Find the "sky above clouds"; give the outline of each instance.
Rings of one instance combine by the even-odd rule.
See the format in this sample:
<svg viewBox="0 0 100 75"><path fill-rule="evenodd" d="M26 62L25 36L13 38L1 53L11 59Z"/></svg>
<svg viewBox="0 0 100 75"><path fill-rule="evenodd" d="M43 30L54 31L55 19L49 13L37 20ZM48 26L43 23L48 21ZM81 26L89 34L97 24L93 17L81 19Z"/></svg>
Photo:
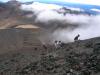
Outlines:
<svg viewBox="0 0 100 75"><path fill-rule="evenodd" d="M100 5L100 0L19 0L17 1L25 2L29 1L27 2L32 1L42 2L43 1L43 2L48 1L48 2L52 1L53 3L53 1L60 2L67 2L76 3L87 4L96 5ZM7 0L0 0L0 1L5 2L9 1Z"/></svg>
<svg viewBox="0 0 100 75"><path fill-rule="evenodd" d="M87 4L96 5L100 5L100 0L63 0L61 1L68 2L78 3ZM59 1L60 1L61 0L59 0Z"/></svg>

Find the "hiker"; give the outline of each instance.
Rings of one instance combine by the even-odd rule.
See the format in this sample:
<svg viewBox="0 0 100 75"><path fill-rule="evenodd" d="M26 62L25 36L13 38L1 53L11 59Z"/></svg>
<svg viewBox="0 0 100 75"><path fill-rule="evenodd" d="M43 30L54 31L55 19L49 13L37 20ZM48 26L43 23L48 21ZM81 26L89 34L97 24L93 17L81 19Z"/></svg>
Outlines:
<svg viewBox="0 0 100 75"><path fill-rule="evenodd" d="M62 42L60 41L55 41L55 46L56 48L60 48L62 44Z"/></svg>
<svg viewBox="0 0 100 75"><path fill-rule="evenodd" d="M46 49L47 49L47 47L44 43L43 45L43 48Z"/></svg>
<svg viewBox="0 0 100 75"><path fill-rule="evenodd" d="M58 41L56 39L54 42L55 47L58 48Z"/></svg>
<svg viewBox="0 0 100 75"><path fill-rule="evenodd" d="M59 47L63 47L63 45L62 41L59 41Z"/></svg>
<svg viewBox="0 0 100 75"><path fill-rule="evenodd" d="M78 34L74 39L74 41L78 41L80 39L77 39L81 36Z"/></svg>
<svg viewBox="0 0 100 75"><path fill-rule="evenodd" d="M47 49L47 47L45 43L43 41L42 46L44 49Z"/></svg>

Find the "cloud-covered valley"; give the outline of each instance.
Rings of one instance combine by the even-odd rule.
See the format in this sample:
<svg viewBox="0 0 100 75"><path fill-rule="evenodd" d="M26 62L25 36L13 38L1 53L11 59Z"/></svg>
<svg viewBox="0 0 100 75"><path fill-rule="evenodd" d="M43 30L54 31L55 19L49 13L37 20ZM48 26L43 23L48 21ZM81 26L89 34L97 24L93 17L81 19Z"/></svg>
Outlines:
<svg viewBox="0 0 100 75"><path fill-rule="evenodd" d="M42 40L43 41L48 40L48 38L53 41L56 40L60 40L64 42L70 42L74 41L73 38L78 34L80 34L80 38L78 39L82 40L91 38L98 37L100 36L100 15L96 15L80 14L71 14L67 11L74 11L70 9L71 10L67 9L69 10L63 10L62 12L62 6L52 4L48 4L40 3L36 2L36 3L34 2L33 4L29 5L25 5L25 4L21 6L21 9L27 11L32 11L34 16L35 14L36 16L36 17L34 21L33 22L37 24L39 26L44 29L43 36L41 36ZM58 11L61 11L61 13L56 12ZM32 15L31 17L33 17ZM78 10L79 12L79 9ZM80 10L81 12L81 9ZM67 14L64 14L65 13Z"/></svg>

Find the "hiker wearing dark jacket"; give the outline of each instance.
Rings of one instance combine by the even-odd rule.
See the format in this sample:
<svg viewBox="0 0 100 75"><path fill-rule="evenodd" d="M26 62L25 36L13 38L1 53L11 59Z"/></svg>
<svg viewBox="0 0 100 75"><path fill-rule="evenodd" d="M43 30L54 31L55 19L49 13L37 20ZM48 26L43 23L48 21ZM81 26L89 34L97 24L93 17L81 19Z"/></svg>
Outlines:
<svg viewBox="0 0 100 75"><path fill-rule="evenodd" d="M77 39L81 36L78 34L74 39L74 41L78 41L80 39Z"/></svg>

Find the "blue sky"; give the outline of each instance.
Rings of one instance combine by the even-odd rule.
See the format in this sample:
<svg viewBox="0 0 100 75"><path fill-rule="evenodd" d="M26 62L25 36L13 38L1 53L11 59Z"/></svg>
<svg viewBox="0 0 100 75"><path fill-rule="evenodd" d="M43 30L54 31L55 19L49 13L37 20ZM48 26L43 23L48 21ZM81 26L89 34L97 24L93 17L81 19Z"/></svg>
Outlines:
<svg viewBox="0 0 100 75"><path fill-rule="evenodd" d="M86 4L95 5L99 5L100 7L100 0L17 0L22 2L26 2L29 1L27 2L31 1L44 2L46 1L51 2L55 1L60 2L64 2L77 3ZM7 0L0 0L0 1L5 2L9 1Z"/></svg>

